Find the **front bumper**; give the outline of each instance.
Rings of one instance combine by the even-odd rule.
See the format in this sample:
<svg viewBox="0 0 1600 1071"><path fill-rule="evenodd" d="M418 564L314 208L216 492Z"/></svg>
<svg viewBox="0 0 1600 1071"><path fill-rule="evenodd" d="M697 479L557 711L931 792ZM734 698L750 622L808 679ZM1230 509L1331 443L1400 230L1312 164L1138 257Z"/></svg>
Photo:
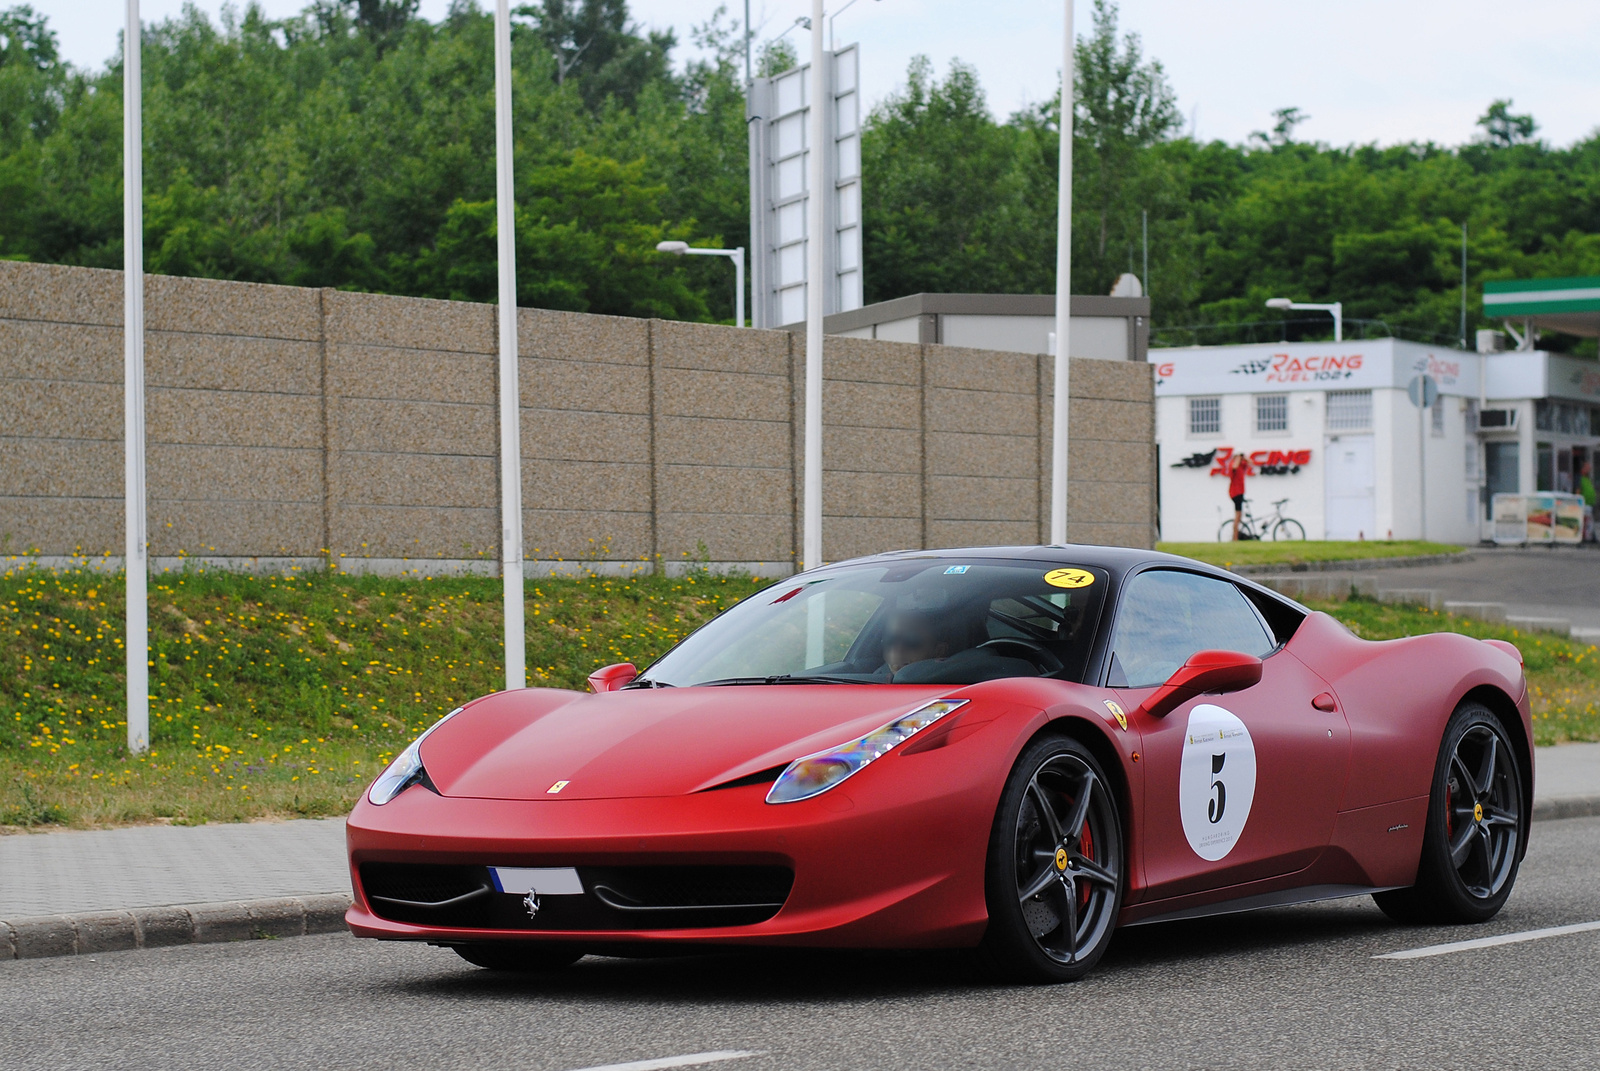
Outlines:
<svg viewBox="0 0 1600 1071"><path fill-rule="evenodd" d="M382 808L360 801L346 825L355 901L346 918L356 936L449 943L514 940L582 942L591 945L746 945L901 948L976 945L986 925L983 874L997 778L983 775L966 748L944 748L922 754L887 757L843 786L810 800L775 806L764 803L765 784L667 798L520 801L443 797L415 786ZM501 929L424 925L383 917L366 895L359 873L362 863L412 863L518 867L757 866L792 868L795 881L782 907L769 918L752 924L644 929Z"/></svg>

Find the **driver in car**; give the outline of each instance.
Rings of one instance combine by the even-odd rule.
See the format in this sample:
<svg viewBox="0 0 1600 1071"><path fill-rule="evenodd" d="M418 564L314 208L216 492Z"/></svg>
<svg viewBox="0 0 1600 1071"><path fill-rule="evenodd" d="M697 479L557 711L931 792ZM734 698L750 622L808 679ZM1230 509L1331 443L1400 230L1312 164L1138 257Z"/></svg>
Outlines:
<svg viewBox="0 0 1600 1071"><path fill-rule="evenodd" d="M915 611L899 611L891 618L885 632L883 646L884 667L878 671L891 683L969 683L1005 677L1040 675L1038 668L1025 659L1010 657L979 647L972 638L979 635L978 644L988 636L962 613L931 614Z"/></svg>

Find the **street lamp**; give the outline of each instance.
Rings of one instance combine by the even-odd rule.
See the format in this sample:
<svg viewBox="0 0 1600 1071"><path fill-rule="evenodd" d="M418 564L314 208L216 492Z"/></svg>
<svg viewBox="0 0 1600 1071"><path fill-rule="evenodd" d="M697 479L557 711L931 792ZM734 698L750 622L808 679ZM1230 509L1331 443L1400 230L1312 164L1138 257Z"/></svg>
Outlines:
<svg viewBox="0 0 1600 1071"><path fill-rule="evenodd" d="M729 257L733 262L735 270L735 314L736 326L741 328L745 327L744 306L744 247L737 247L733 249L703 248L692 247L682 241L662 241L655 246L658 251L677 255L705 255Z"/></svg>
<svg viewBox="0 0 1600 1071"><path fill-rule="evenodd" d="M1316 303L1298 303L1286 298L1274 298L1266 301L1265 305L1270 308L1288 310L1316 310L1329 312L1333 318L1336 342L1342 342L1342 302L1337 302L1324 304Z"/></svg>

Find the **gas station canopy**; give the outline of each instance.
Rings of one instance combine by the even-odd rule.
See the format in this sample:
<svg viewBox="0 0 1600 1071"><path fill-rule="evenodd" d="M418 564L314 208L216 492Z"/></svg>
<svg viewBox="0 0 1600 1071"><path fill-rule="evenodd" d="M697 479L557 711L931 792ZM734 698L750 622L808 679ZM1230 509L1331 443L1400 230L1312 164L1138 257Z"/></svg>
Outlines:
<svg viewBox="0 0 1600 1071"><path fill-rule="evenodd" d="M1536 328L1584 337L1600 337L1600 276L1494 281L1484 282L1483 308L1489 317L1521 319Z"/></svg>

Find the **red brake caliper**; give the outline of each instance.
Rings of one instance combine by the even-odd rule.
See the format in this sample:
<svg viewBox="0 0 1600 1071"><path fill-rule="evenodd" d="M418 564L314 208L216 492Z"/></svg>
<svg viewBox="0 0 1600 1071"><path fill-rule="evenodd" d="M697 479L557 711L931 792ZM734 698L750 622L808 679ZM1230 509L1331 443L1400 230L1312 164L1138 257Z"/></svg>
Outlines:
<svg viewBox="0 0 1600 1071"><path fill-rule="evenodd" d="M1086 818L1080 840L1080 853L1086 858L1092 860L1094 851L1092 833ZM1091 894L1090 884L1086 881L1080 881L1078 891L1079 906L1081 910L1087 907Z"/></svg>

